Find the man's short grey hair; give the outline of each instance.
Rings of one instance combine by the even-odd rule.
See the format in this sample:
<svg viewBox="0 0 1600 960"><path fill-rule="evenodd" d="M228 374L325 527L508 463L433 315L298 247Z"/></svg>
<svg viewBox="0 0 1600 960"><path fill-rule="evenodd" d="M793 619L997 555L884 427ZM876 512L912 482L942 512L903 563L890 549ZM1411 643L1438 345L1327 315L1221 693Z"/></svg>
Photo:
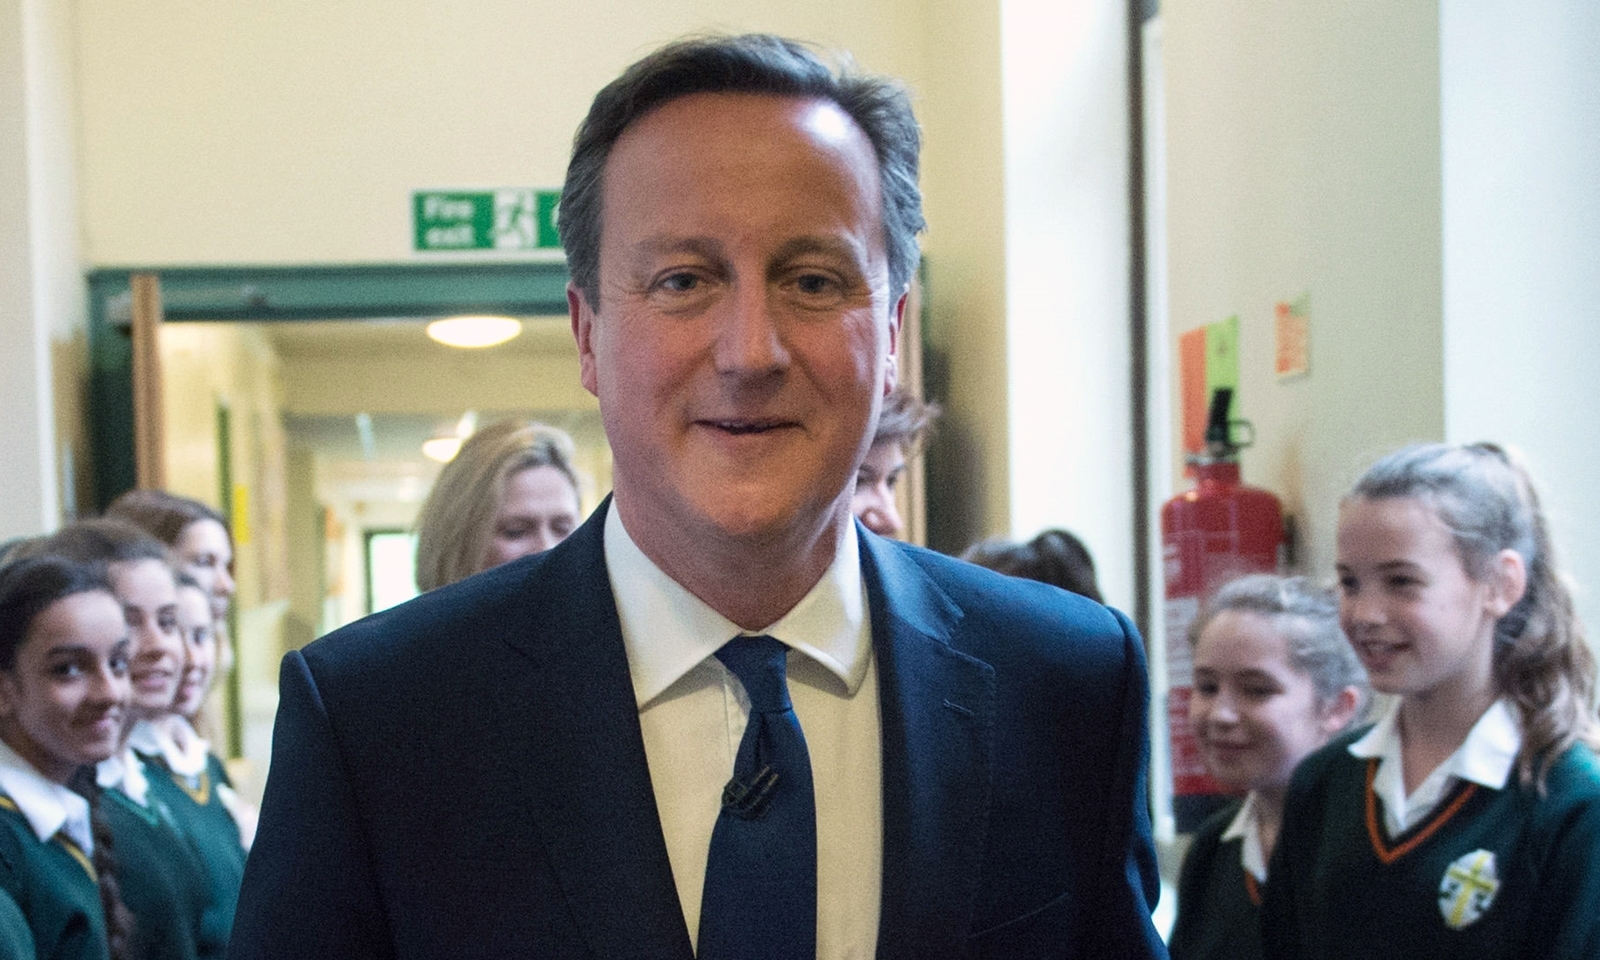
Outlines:
<svg viewBox="0 0 1600 960"><path fill-rule="evenodd" d="M558 225L573 282L593 310L599 307L599 257L603 219L603 177L611 148L632 124L669 101L697 93L743 93L819 99L833 102L855 121L874 147L878 162L883 211L882 221L891 285L891 304L906 288L921 256L916 235L925 228L919 185L920 134L905 87L890 79L856 72L846 60L836 69L810 48L795 41L763 33L729 37L700 37L676 41L635 63L597 95L576 136L558 213Z"/></svg>

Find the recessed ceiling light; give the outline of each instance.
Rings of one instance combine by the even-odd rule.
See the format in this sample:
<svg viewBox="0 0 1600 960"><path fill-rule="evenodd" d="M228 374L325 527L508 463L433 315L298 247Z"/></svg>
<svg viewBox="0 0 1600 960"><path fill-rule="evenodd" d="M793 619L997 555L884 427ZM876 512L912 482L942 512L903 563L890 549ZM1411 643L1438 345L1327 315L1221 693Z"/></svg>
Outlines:
<svg viewBox="0 0 1600 960"><path fill-rule="evenodd" d="M520 334L522 328L521 321L505 316L465 315L445 318L429 323L426 328L427 335L436 341L450 346L462 348L483 348L506 342Z"/></svg>
<svg viewBox="0 0 1600 960"><path fill-rule="evenodd" d="M442 429L422 443L422 451L425 456L440 463L447 463L454 459L464 441L476 431L477 415L476 410L466 410L458 420L452 429Z"/></svg>
<svg viewBox="0 0 1600 960"><path fill-rule="evenodd" d="M424 441L422 445L422 451L424 455L433 460L442 463L447 463L453 459L459 451L462 444L462 438L454 436L437 436Z"/></svg>

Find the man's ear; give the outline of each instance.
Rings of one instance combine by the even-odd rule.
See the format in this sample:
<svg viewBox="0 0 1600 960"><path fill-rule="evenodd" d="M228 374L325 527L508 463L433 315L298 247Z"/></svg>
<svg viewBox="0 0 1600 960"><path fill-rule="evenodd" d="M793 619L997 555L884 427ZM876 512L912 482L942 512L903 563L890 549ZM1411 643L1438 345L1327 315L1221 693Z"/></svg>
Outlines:
<svg viewBox="0 0 1600 960"><path fill-rule="evenodd" d="M580 357L580 381L587 391L598 397L598 380L592 340L595 317L585 295L569 281L566 291L572 330Z"/></svg>
<svg viewBox="0 0 1600 960"><path fill-rule="evenodd" d="M885 361L887 365L885 380L884 397L893 391L898 382L898 351L903 321L903 317L909 294L903 292L892 308L889 321L888 344Z"/></svg>

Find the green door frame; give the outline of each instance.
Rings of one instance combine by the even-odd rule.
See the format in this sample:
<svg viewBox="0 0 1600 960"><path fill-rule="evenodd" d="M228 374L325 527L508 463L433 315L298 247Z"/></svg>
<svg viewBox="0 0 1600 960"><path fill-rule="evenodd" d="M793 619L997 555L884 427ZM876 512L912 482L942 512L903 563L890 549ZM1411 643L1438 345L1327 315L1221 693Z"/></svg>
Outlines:
<svg viewBox="0 0 1600 960"><path fill-rule="evenodd" d="M568 273L564 261L507 263L383 264L342 266L123 268L96 269L88 275L90 379L88 405L95 507L100 512L117 496L136 485L134 464L130 277L137 273L156 273L159 277L165 322L204 321L282 322L440 316L470 312L528 315L565 314Z"/></svg>

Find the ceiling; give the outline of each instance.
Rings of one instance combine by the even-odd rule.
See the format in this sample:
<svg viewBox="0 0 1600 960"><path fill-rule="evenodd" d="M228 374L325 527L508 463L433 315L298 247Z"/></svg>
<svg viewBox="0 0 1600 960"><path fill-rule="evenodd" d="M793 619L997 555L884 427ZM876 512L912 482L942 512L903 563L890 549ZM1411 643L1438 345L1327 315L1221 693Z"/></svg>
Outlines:
<svg viewBox="0 0 1600 960"><path fill-rule="evenodd" d="M322 357L332 353L359 353L369 356L416 357L419 361L436 357L441 346L426 337L425 328L432 318L398 318L392 319L269 322L257 324L283 361L290 362L297 357ZM500 355L523 354L568 353L574 349L569 317L564 316L522 317L523 333L505 343L488 349Z"/></svg>
<svg viewBox="0 0 1600 960"><path fill-rule="evenodd" d="M355 368L376 361L405 381L447 377L457 380L488 379L502 374L507 360L520 365L542 356L576 356L567 316L523 317L523 332L506 343L475 351L446 347L425 336L426 318L228 323L230 327L252 326L267 341L285 373L299 364L322 364L348 357L353 380ZM312 453L326 481L361 489L360 498L413 500L426 490L439 466L421 455L423 440L456 431L464 410L452 409L448 413L360 411L327 416L281 412L289 443ZM479 427L503 418L536 419L569 432L579 451L604 449L606 442L597 409L504 409L487 407L471 410ZM390 488L405 492L384 494Z"/></svg>

